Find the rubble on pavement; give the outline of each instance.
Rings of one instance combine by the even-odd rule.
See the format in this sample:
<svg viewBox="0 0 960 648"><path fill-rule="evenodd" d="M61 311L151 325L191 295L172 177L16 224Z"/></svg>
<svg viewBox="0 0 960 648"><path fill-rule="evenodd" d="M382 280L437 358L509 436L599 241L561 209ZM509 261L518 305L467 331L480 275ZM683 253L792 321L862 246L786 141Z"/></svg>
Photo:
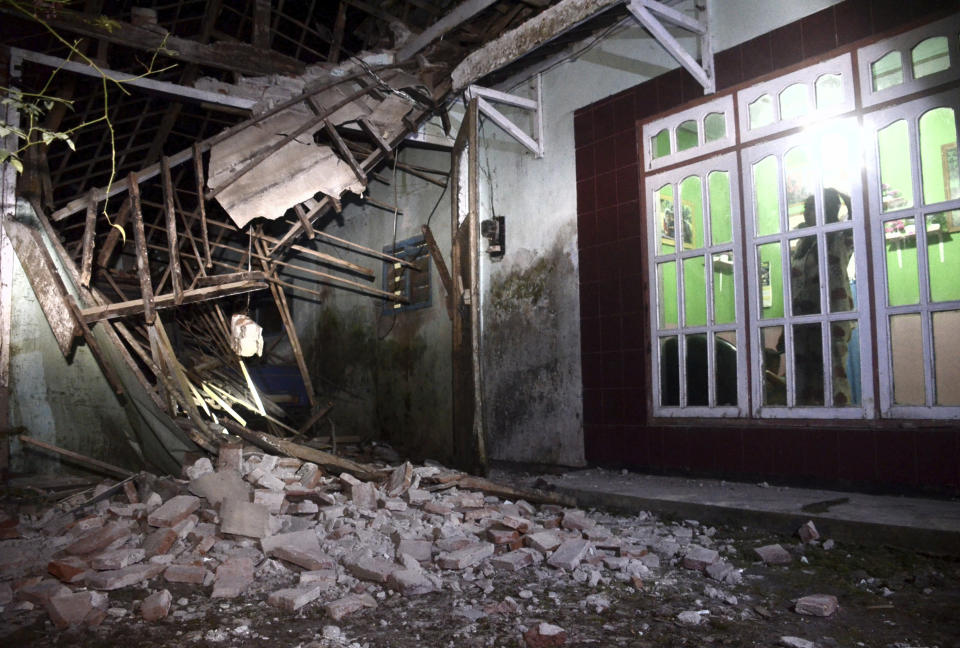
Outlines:
<svg viewBox="0 0 960 648"><path fill-rule="evenodd" d="M692 521L668 525L645 513L628 519L552 504L534 505L522 499L508 499L458 487L457 473L434 465L415 467L407 463L379 472L381 479L365 481L346 473L332 474L309 462L272 455L251 447L228 446L215 465L205 458L184 469L184 480L140 473L134 489L117 489L117 496L85 507L55 508L19 517L20 538L0 541L0 614L46 614L57 628L81 628L139 619L143 623L162 623L191 617L186 598L178 599L167 588L187 588L211 600L259 600L276 614L299 614L311 609L335 622L377 608L387 596L414 598L440 593L454 598L455 614L469 621L487 616L516 615L538 601L537 588L520 590L516 595L466 606L460 593L472 585L491 595L499 578L516 578L529 583L569 582L598 590L582 603L599 614L612 603L599 589L619 582L642 592L673 581L679 572L704 581L709 604L737 605L737 597L722 588L740 584L742 570L734 565L735 548L714 538L715 530ZM555 646L567 642L567 632L545 618L536 625L517 629L527 646ZM676 623L698 626L712 618L707 608L677 614ZM823 614L824 607L799 601L796 612Z"/></svg>

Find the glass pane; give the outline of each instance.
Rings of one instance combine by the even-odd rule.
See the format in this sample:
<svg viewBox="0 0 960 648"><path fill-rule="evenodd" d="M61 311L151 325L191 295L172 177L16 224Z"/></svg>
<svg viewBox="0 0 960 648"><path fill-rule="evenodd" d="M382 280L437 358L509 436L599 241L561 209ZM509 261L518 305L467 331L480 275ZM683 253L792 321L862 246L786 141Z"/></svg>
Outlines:
<svg viewBox="0 0 960 648"><path fill-rule="evenodd" d="M853 406L859 406L861 401L861 378L858 322L852 321L839 321L830 323L831 339L831 351L833 390L833 405L838 407Z"/></svg>
<svg viewBox="0 0 960 648"><path fill-rule="evenodd" d="M933 326L935 369L936 405L960 406L960 311L946 311L933 313Z"/></svg>
<svg viewBox="0 0 960 648"><path fill-rule="evenodd" d="M714 245L732 242L732 229L730 183L730 176L728 171L715 171L708 174L709 206L710 210L712 241Z"/></svg>
<svg viewBox="0 0 960 648"><path fill-rule="evenodd" d="M960 173L957 162L957 135L953 108L940 107L927 112L919 119L920 145L924 203L929 204L960 197Z"/></svg>
<svg viewBox="0 0 960 648"><path fill-rule="evenodd" d="M661 338L660 344L661 388L661 406L679 406L679 373L678 340L676 336Z"/></svg>
<svg viewBox="0 0 960 648"><path fill-rule="evenodd" d="M753 165L754 197L754 202L756 217L756 234L761 236L780 232L779 187L777 158L771 154Z"/></svg>
<svg viewBox="0 0 960 648"><path fill-rule="evenodd" d="M713 291L714 307L713 320L714 324L721 324L732 323L736 321L736 308L734 278L733 252L725 252L712 255Z"/></svg>
<svg viewBox="0 0 960 648"><path fill-rule="evenodd" d="M738 403L737 384L737 363L736 332L730 331L716 333L715 340L715 374L716 406L734 406Z"/></svg>
<svg viewBox="0 0 960 648"><path fill-rule="evenodd" d="M702 182L699 176L691 176L684 179L680 185L680 195L682 207L682 234L683 248L688 249L702 248L704 244Z"/></svg>
<svg viewBox="0 0 960 648"><path fill-rule="evenodd" d="M824 404L824 371L821 329L821 324L817 323L793 325L794 378L795 400L795 406L815 406Z"/></svg>
<svg viewBox="0 0 960 648"><path fill-rule="evenodd" d="M919 300L919 288L917 254L915 242L915 222L913 218L906 218L884 222L884 229L888 291L888 301L890 306L916 304Z"/></svg>
<svg viewBox="0 0 960 648"><path fill-rule="evenodd" d="M913 70L913 76L917 79L948 69L950 65L948 49L948 39L944 36L939 36L926 39L913 48L911 55Z"/></svg>
<svg viewBox="0 0 960 648"><path fill-rule="evenodd" d="M842 77L838 74L824 74L817 79L815 86L817 106L818 110L823 110L843 103L843 94Z"/></svg>
<svg viewBox="0 0 960 648"><path fill-rule="evenodd" d="M682 123L677 127L676 132L677 151L683 151L698 146L698 123L693 120L689 120Z"/></svg>
<svg viewBox="0 0 960 648"><path fill-rule="evenodd" d="M875 62L871 64L872 82L874 93L896 85L903 83L903 76L901 56L900 51L892 51L887 54Z"/></svg>
<svg viewBox="0 0 960 648"><path fill-rule="evenodd" d="M661 328L673 328L678 325L676 261L669 261L658 265L659 320Z"/></svg>
<svg viewBox="0 0 960 648"><path fill-rule="evenodd" d="M764 94L748 106L749 114L749 126L751 130L765 126L775 121L774 103L773 99L770 95Z"/></svg>
<svg viewBox="0 0 960 648"><path fill-rule="evenodd" d="M684 326L702 326L706 324L705 261L705 257L699 256L683 259L684 280Z"/></svg>
<svg viewBox="0 0 960 648"><path fill-rule="evenodd" d="M778 241L757 246L758 277L762 318L775 318L784 316L781 255L781 245Z"/></svg>
<svg viewBox="0 0 960 648"><path fill-rule="evenodd" d="M912 171L908 128L906 120L899 120L878 131L877 136L880 164L882 212L888 212L913 206Z"/></svg>
<svg viewBox="0 0 960 648"><path fill-rule="evenodd" d="M920 314L909 314L890 316L890 333L894 391L893 398L895 405L925 405L924 354L918 351L922 350L921 318Z"/></svg>
<svg viewBox="0 0 960 648"><path fill-rule="evenodd" d="M790 260L792 315L800 315L819 314L821 310L820 297L820 275L818 255L818 243L816 235L790 240Z"/></svg>
<svg viewBox="0 0 960 648"><path fill-rule="evenodd" d="M705 333L686 336L686 371L687 393L687 405L696 406L708 406L708 375L707 337Z"/></svg>
<svg viewBox="0 0 960 648"><path fill-rule="evenodd" d="M809 151L806 147L798 146L785 154L783 159L789 228L792 230L816 225L816 217L814 196L815 186L814 167L812 163Z"/></svg>
<svg viewBox="0 0 960 648"><path fill-rule="evenodd" d="M861 164L856 138L858 134L846 124L839 124L825 130L820 140L820 160L822 187L831 188L845 195L843 202L846 207L845 211L840 204L836 210L825 209L825 223L850 220L849 196L852 190L851 173L859 177Z"/></svg>
<svg viewBox="0 0 960 648"><path fill-rule="evenodd" d="M960 210L927 215L927 247L931 301L938 302L960 300Z"/></svg>
<svg viewBox="0 0 960 648"><path fill-rule="evenodd" d="M673 187L670 183L663 186L654 193L657 232L660 232L660 237L658 254L673 254L676 250L674 216L674 200Z"/></svg>
<svg viewBox="0 0 960 648"><path fill-rule="evenodd" d="M779 98L781 120L795 119L804 115L809 111L809 98L807 88L805 84L798 83L789 86L781 92Z"/></svg>
<svg viewBox="0 0 960 648"><path fill-rule="evenodd" d="M842 312L856 310L857 306L856 293L856 274L853 233L850 229L826 233L827 256L830 312Z"/></svg>
<svg viewBox="0 0 960 648"><path fill-rule="evenodd" d="M725 115L722 113L709 113L704 120L704 130L705 142L710 142L726 138L726 130Z"/></svg>
<svg viewBox="0 0 960 648"><path fill-rule="evenodd" d="M669 132L667 129L663 129L651 138L651 146L653 157L654 159L666 156L671 153Z"/></svg>
<svg viewBox="0 0 960 648"><path fill-rule="evenodd" d="M786 387L784 353L784 326L779 326L760 328L761 338L763 381L763 392L762 399L763 405L786 406Z"/></svg>

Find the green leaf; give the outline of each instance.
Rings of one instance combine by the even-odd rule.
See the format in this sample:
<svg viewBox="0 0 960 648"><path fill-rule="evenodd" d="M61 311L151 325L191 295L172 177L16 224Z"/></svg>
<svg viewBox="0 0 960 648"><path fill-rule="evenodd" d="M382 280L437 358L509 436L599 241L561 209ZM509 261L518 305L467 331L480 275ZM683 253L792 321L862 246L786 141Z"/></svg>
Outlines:
<svg viewBox="0 0 960 648"><path fill-rule="evenodd" d="M9 157L10 153L10 152L4 149L0 149L0 164L1 164Z"/></svg>
<svg viewBox="0 0 960 648"><path fill-rule="evenodd" d="M4 138L5 137L13 131L9 128L5 125L0 124L0 139Z"/></svg>
<svg viewBox="0 0 960 648"><path fill-rule="evenodd" d="M71 150L71 151L75 151L75 145L72 139L68 136L66 136L65 139L66 144L68 145Z"/></svg>
<svg viewBox="0 0 960 648"><path fill-rule="evenodd" d="M55 138L54 133L47 131L42 131L41 133L42 139L44 144L48 146L52 143Z"/></svg>
<svg viewBox="0 0 960 648"><path fill-rule="evenodd" d="M18 173L22 174L23 170L23 166L22 162L18 159L14 157L10 159L10 163L17 172Z"/></svg>

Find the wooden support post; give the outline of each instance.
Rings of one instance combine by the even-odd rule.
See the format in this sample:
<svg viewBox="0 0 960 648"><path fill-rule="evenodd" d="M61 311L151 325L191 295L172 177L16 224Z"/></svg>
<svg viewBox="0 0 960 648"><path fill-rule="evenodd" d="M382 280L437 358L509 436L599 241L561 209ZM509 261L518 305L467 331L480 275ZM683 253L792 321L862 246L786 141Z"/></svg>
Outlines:
<svg viewBox="0 0 960 648"><path fill-rule="evenodd" d="M92 273L94 246L96 223L96 208L97 204L94 198L93 192L89 192L83 237L82 242L82 250L81 273L80 282L82 286L89 287Z"/></svg>
<svg viewBox="0 0 960 648"><path fill-rule="evenodd" d="M255 0L254 4L253 27L253 43L254 47L264 50L269 50L270 46L270 26L271 4L270 0Z"/></svg>
<svg viewBox="0 0 960 648"><path fill-rule="evenodd" d="M316 395L314 389L305 360L286 297L281 287L271 282L271 289L299 369L312 409L317 407ZM257 238L255 243L261 256L259 260L268 278L277 279L275 268L272 262L268 261L265 247L262 241Z"/></svg>
<svg viewBox="0 0 960 648"><path fill-rule="evenodd" d="M369 122L369 120L364 117L360 117L358 122L362 129L373 141L387 159L392 159L394 154L393 151L388 142L382 138L374 125Z"/></svg>
<svg viewBox="0 0 960 648"><path fill-rule="evenodd" d="M171 270L171 281L175 305L181 304L183 299L183 283L179 255L178 236L174 206L174 191L172 183L168 158L163 155L161 162L163 184L164 206L169 256L168 262Z"/></svg>
<svg viewBox="0 0 960 648"><path fill-rule="evenodd" d="M323 123L326 131L340 154L347 162L360 182L366 185L366 175L347 145L337 131L335 126L329 119L325 119Z"/></svg>
<svg viewBox="0 0 960 648"><path fill-rule="evenodd" d="M205 261L205 265L208 270L212 268L212 264L209 240L208 235L204 193L204 186L205 182L202 161L202 152L199 144L194 142L193 149L193 155L197 189L198 202L198 206L201 222L201 234L204 246Z"/></svg>
<svg viewBox="0 0 960 648"><path fill-rule="evenodd" d="M126 225L129 218L130 210L130 199L128 196L122 204L119 212L115 218L113 225L110 229L97 261L99 267L106 268L117 244L121 237L121 231Z"/></svg>
<svg viewBox="0 0 960 648"><path fill-rule="evenodd" d="M151 282L148 255L140 202L140 192L136 173L132 172L128 176L128 182L130 194L131 206L133 217L138 274L140 282L144 316L147 324L153 324L156 318L156 314L153 302L153 291Z"/></svg>
<svg viewBox="0 0 960 648"><path fill-rule="evenodd" d="M347 4L346 2L341 1L338 10L331 45L328 56L328 61L335 64L339 61L340 50L345 29Z"/></svg>
<svg viewBox="0 0 960 648"><path fill-rule="evenodd" d="M300 204L295 204L294 210L307 236L307 238L311 240L315 238L315 233L309 220L306 216L306 213Z"/></svg>
<svg viewBox="0 0 960 648"><path fill-rule="evenodd" d="M424 238L437 269L446 296L445 303L448 315L452 321L453 318L453 282L442 253L435 239L429 226L425 224L421 227Z"/></svg>

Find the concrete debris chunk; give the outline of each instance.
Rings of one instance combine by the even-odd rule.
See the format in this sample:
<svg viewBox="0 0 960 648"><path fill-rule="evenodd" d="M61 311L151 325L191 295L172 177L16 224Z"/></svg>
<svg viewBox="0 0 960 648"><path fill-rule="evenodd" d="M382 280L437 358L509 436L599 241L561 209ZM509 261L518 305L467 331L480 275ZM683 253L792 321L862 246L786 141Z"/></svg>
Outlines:
<svg viewBox="0 0 960 648"><path fill-rule="evenodd" d="M206 499L214 505L220 504L223 500L228 498L246 501L250 500L250 487L240 476L239 471L229 470L223 470L218 472L208 472L191 481L188 486L189 491L195 495Z"/></svg>
<svg viewBox="0 0 960 648"><path fill-rule="evenodd" d="M537 624L526 631L523 636L526 644L529 648L555 648L564 645L567 639L567 632L560 627L552 624L542 622Z"/></svg>
<svg viewBox="0 0 960 648"><path fill-rule="evenodd" d="M60 582L52 579L45 579L32 584L20 588L17 593L19 598L39 606L45 605L50 599L71 594L71 590Z"/></svg>
<svg viewBox="0 0 960 648"><path fill-rule="evenodd" d="M353 502L357 507L370 510L376 510L378 506L378 500L376 488L372 483L366 482L362 482L351 487L350 492L351 498Z"/></svg>
<svg viewBox="0 0 960 648"><path fill-rule="evenodd" d="M572 510L564 513L561 524L562 528L581 531L591 529L597 524L582 511L576 510Z"/></svg>
<svg viewBox="0 0 960 648"><path fill-rule="evenodd" d="M800 614L827 617L835 613L839 607L837 598L835 596L826 594L815 594L802 597L796 601L795 607L795 611Z"/></svg>
<svg viewBox="0 0 960 648"><path fill-rule="evenodd" d="M568 539L561 544L548 559L547 562L550 566L560 569L565 569L572 572L577 567L586 555L591 546L588 540L581 539Z"/></svg>
<svg viewBox="0 0 960 648"><path fill-rule="evenodd" d="M151 563L142 563L115 570L96 572L89 575L85 581L88 586L94 589L105 590L113 590L137 584L155 577L166 569L163 565Z"/></svg>
<svg viewBox="0 0 960 648"><path fill-rule="evenodd" d="M211 598L234 598L242 594L253 581L254 577L254 564L250 557L244 556L234 556L226 560L217 568Z"/></svg>
<svg viewBox="0 0 960 648"><path fill-rule="evenodd" d="M533 527L533 523L529 520L522 517L510 515L504 515L499 520L500 524L506 527L516 530L521 533L528 533Z"/></svg>
<svg viewBox="0 0 960 648"><path fill-rule="evenodd" d="M423 510L427 513L444 516L453 512L453 507L452 505L435 501L427 501L423 507Z"/></svg>
<svg viewBox="0 0 960 648"><path fill-rule="evenodd" d="M324 608L327 614L335 621L339 621L348 615L355 613L364 608L377 608L376 600L368 594L360 595L349 595L326 604Z"/></svg>
<svg viewBox="0 0 960 648"><path fill-rule="evenodd" d="M47 566L47 571L62 582L71 583L77 582L83 579L84 575L90 568L86 561L74 556L69 556L49 562Z"/></svg>
<svg viewBox="0 0 960 648"><path fill-rule="evenodd" d="M268 598L268 603L276 607L292 612L298 610L304 606L320 597L326 588L324 584L313 582L307 582L296 587L278 590L270 594Z"/></svg>
<svg viewBox="0 0 960 648"><path fill-rule="evenodd" d="M270 473L264 473L255 481L256 485L262 488L277 491L283 491L286 485L284 481Z"/></svg>
<svg viewBox="0 0 960 648"><path fill-rule="evenodd" d="M77 555L84 555L103 550L115 542L124 540L130 536L131 532L127 523L119 522L113 522L105 526L89 531L65 548L66 553Z"/></svg>
<svg viewBox="0 0 960 648"><path fill-rule="evenodd" d="M93 557L90 562L90 566L94 569L99 570L111 570L120 569L141 562L145 559L145 553L143 548L123 548L117 550L106 552Z"/></svg>
<svg viewBox="0 0 960 648"><path fill-rule="evenodd" d="M150 526L159 527L173 527L186 518L199 508L201 502L198 497L189 495L178 495L168 500L157 509L148 515L147 521Z"/></svg>
<svg viewBox="0 0 960 648"><path fill-rule="evenodd" d="M97 610L103 610L107 607L108 597L103 593L91 591L82 591L52 598L48 600L45 606L52 622L59 629L65 629L73 625L95 620Z"/></svg>
<svg viewBox="0 0 960 648"><path fill-rule="evenodd" d="M544 553L553 551L559 547L562 541L559 535L554 531L542 531L527 535L523 538L526 545Z"/></svg>
<svg viewBox="0 0 960 648"><path fill-rule="evenodd" d="M417 506L422 505L432 500L433 496L429 491L414 488L410 488L404 495L408 503L413 506Z"/></svg>
<svg viewBox="0 0 960 648"><path fill-rule="evenodd" d="M697 611L685 611L678 614L676 618L679 623L686 625L700 625L710 613L708 610L699 610Z"/></svg>
<svg viewBox="0 0 960 648"><path fill-rule="evenodd" d="M300 572L299 582L302 584L309 583L321 583L329 587L335 584L337 579L337 573L334 568L317 570Z"/></svg>
<svg viewBox="0 0 960 648"><path fill-rule="evenodd" d="M221 532L255 538L265 538L269 533L270 512L267 507L260 504L234 499L227 499L222 502L220 514L221 518Z"/></svg>
<svg viewBox="0 0 960 648"><path fill-rule="evenodd" d="M703 571L709 566L715 563L719 560L719 553L714 550L705 548L698 545L690 545L684 555L683 562L683 566L688 569L699 571Z"/></svg>
<svg viewBox="0 0 960 648"><path fill-rule="evenodd" d="M184 474L187 479L191 480L195 480L205 474L212 473L214 469L210 459L204 457L199 459L189 466L184 469Z"/></svg>
<svg viewBox="0 0 960 648"><path fill-rule="evenodd" d="M485 503L483 494L478 492L466 492L452 498L450 504L455 507L462 508L483 508Z"/></svg>
<svg viewBox="0 0 960 648"><path fill-rule="evenodd" d="M386 495L392 498L400 496L410 488L413 477L413 467L408 461L393 470L384 488Z"/></svg>
<svg viewBox="0 0 960 648"><path fill-rule="evenodd" d="M226 443L219 447L217 466L217 471L232 471L238 474L241 472L243 460L242 453L242 443Z"/></svg>
<svg viewBox="0 0 960 648"><path fill-rule="evenodd" d="M773 544L760 547L753 549L763 562L769 565L779 565L788 564L792 561L792 557L780 544Z"/></svg>
<svg viewBox="0 0 960 648"><path fill-rule="evenodd" d="M493 567L508 571L518 571L524 568L538 563L543 560L543 554L531 548L519 549L491 558L490 562Z"/></svg>
<svg viewBox="0 0 960 648"><path fill-rule="evenodd" d="M206 574L206 569L201 565L172 564L164 572L164 577L168 582L172 582L194 584L203 584Z"/></svg>
<svg viewBox="0 0 960 648"><path fill-rule="evenodd" d="M348 558L344 561L344 565L348 571L359 579L381 583L386 583L392 573L399 570L400 566L392 562L378 558L357 556Z"/></svg>
<svg viewBox="0 0 960 648"><path fill-rule="evenodd" d="M814 642L806 639L790 636L782 636L780 639L780 644L789 648L816 648L817 644Z"/></svg>
<svg viewBox="0 0 960 648"><path fill-rule="evenodd" d="M143 600L140 607L140 613L145 621L152 622L166 617L169 612L172 600L172 595L168 590L164 589L154 593Z"/></svg>
<svg viewBox="0 0 960 648"><path fill-rule="evenodd" d="M285 494L283 490L277 490L261 489L259 488L254 491L254 503L263 505L268 509L271 514L279 515L285 500Z"/></svg>
<svg viewBox="0 0 960 648"><path fill-rule="evenodd" d="M437 559L437 564L444 569L464 569L480 562L494 553L494 544L485 542L483 543L473 543L463 548L456 551L440 554Z"/></svg>
<svg viewBox="0 0 960 648"><path fill-rule="evenodd" d="M797 532L802 542L809 543L820 538L820 536L818 531L812 520L809 520L799 528Z"/></svg>
<svg viewBox="0 0 960 648"><path fill-rule="evenodd" d="M401 539L396 545L396 554L406 554L411 556L420 562L428 562L432 559L433 542L428 540L408 539Z"/></svg>
<svg viewBox="0 0 960 648"><path fill-rule="evenodd" d="M294 532L265 537L261 541L261 546L265 554L295 564L308 570L334 569L336 564L335 560L322 551L316 532L312 528Z"/></svg>
<svg viewBox="0 0 960 648"><path fill-rule="evenodd" d="M170 528L162 528L154 531L148 535L144 541L143 546L146 558L151 558L158 555L166 554L172 547L179 537L176 531Z"/></svg>
<svg viewBox="0 0 960 648"><path fill-rule="evenodd" d="M408 597L422 595L435 591L435 586L421 571L409 569L398 569L391 572L389 578L389 582L404 596Z"/></svg>

